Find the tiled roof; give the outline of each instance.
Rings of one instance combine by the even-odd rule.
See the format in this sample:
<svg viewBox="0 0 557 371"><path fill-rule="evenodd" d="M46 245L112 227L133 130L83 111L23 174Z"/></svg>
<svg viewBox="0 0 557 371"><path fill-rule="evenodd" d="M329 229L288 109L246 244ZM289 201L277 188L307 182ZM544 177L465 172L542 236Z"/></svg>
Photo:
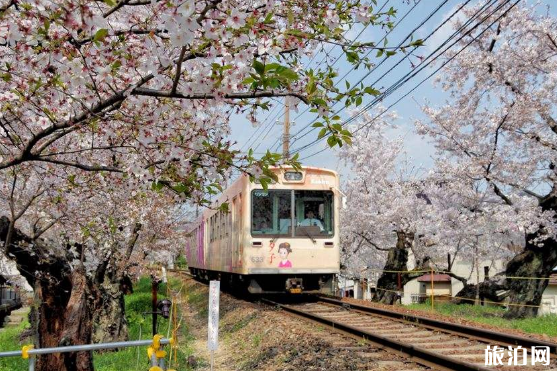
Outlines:
<svg viewBox="0 0 557 371"><path fill-rule="evenodd" d="M449 275L445 274L433 274L433 281L436 282L451 282L451 278ZM426 274L421 276L416 279L420 282L431 282L432 279L431 274Z"/></svg>

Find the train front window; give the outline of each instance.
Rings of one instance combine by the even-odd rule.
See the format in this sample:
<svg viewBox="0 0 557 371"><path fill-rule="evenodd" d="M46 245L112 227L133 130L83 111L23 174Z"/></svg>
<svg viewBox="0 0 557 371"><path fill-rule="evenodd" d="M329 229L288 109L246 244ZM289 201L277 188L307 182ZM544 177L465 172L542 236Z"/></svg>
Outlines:
<svg viewBox="0 0 557 371"><path fill-rule="evenodd" d="M291 235L291 191L287 190L254 190L252 193L252 234L264 236Z"/></svg>
<svg viewBox="0 0 557 371"><path fill-rule="evenodd" d="M329 191L294 191L295 213L295 221L296 225L295 232L295 237L328 237L332 236L334 232L333 225L333 192Z"/></svg>
<svg viewBox="0 0 557 371"><path fill-rule="evenodd" d="M252 195L252 220L251 227L252 235L277 237L282 236L320 238L332 237L334 233L334 224L333 191L304 191L282 190L253 190ZM295 226L293 232L291 225Z"/></svg>

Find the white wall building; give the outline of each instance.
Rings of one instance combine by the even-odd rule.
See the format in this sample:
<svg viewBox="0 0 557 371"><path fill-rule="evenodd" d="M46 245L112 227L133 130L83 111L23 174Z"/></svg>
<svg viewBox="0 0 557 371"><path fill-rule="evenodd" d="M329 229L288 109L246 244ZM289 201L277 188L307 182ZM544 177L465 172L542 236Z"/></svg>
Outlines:
<svg viewBox="0 0 557 371"><path fill-rule="evenodd" d="M451 272L468 280L469 284L475 284L504 271L506 262L502 260L489 260L479 261L477 265L472 261L457 260L452 265ZM426 294L431 296L431 290L430 275L427 273L423 279L415 279L407 283L404 287L404 293L402 299L402 304L407 305L417 301L420 296ZM433 290L434 296L446 298L449 296L455 296L465 286L462 282L454 278L441 274L434 274L434 281ZM414 261L413 257L409 255L409 262ZM414 269L411 263L409 263L409 269Z"/></svg>
<svg viewBox="0 0 557 371"><path fill-rule="evenodd" d="M557 314L557 266L553 273L550 277L549 283L543 294L542 299L542 307L540 311L540 315L549 314Z"/></svg>

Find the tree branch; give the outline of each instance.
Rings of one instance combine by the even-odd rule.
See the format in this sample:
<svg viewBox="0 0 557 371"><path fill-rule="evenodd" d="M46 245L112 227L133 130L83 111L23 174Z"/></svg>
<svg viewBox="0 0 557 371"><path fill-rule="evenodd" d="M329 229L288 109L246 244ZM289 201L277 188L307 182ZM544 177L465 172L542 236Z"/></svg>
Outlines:
<svg viewBox="0 0 557 371"><path fill-rule="evenodd" d="M467 279L455 274L455 273L448 271L447 272L443 272L443 274L445 274L460 281L461 282L466 286L468 282L468 280Z"/></svg>
<svg viewBox="0 0 557 371"><path fill-rule="evenodd" d="M49 223L43 228L35 232L33 236L33 240L35 240L37 239L43 234L47 231L53 226L61 219L66 215L61 215L61 216L53 220Z"/></svg>
<svg viewBox="0 0 557 371"><path fill-rule="evenodd" d="M86 171L103 171L123 173L124 172L122 169L114 167L101 165L89 165L76 162L67 161L37 156L36 157L32 157L27 160L34 161L51 163L61 165L73 167Z"/></svg>
<svg viewBox="0 0 557 371"><path fill-rule="evenodd" d="M118 4L105 13L103 15L104 18L106 18L110 16L112 14L117 11L124 6L130 2L130 0L121 0Z"/></svg>
<svg viewBox="0 0 557 371"><path fill-rule="evenodd" d="M387 252L391 250L390 248L382 248L380 247L372 241L365 235L361 233L357 232L354 233L359 236L369 244L378 250Z"/></svg>
<svg viewBox="0 0 557 371"><path fill-rule="evenodd" d="M136 222L133 229L132 236L128 243L126 251L125 258L127 260L131 257L134 248L139 236L139 233L142 227L142 223Z"/></svg>
<svg viewBox="0 0 557 371"><path fill-rule="evenodd" d="M512 206L513 204L512 202L500 189L489 177L485 177L486 181L492 185L493 189L495 194L501 198L507 205Z"/></svg>
<svg viewBox="0 0 557 371"><path fill-rule="evenodd" d="M197 93L186 95L179 92L173 93L170 91L163 91L146 88L137 88L132 91L131 95L143 96L160 97L184 99L195 100L204 100L215 99L218 95L207 93ZM266 91L244 92L223 94L221 98L228 99L248 99L268 97L281 97L292 96L297 98L308 104L309 102L305 96L299 93L272 91Z"/></svg>
<svg viewBox="0 0 557 371"><path fill-rule="evenodd" d="M557 50L557 44L555 40L553 38L549 33L546 33L547 38L548 37L550 41Z"/></svg>

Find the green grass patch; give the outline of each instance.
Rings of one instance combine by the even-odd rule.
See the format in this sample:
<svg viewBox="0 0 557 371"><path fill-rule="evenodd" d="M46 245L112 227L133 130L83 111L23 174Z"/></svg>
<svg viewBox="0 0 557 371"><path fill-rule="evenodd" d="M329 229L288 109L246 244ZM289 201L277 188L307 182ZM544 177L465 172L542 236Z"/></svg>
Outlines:
<svg viewBox="0 0 557 371"><path fill-rule="evenodd" d="M494 306L478 306L466 304L459 305L451 303L443 303L436 302L434 311L437 313L454 317L461 318L481 323L489 324L497 327L515 329L534 334L544 334L553 337L557 337L557 314L545 315L533 318L507 320L503 318L506 309ZM427 302L423 304L413 304L405 306L405 308L430 312L432 312L431 303Z"/></svg>
<svg viewBox="0 0 557 371"><path fill-rule="evenodd" d="M144 277L138 281L134 287L134 293L125 297L126 313L126 317L128 322L129 340L152 339L152 319L151 314L144 314L152 311L151 282L150 278ZM95 370L100 371L119 371L124 370L137 371L143 371L149 368L147 353L147 347L135 347L123 349L117 352L110 352L99 354L95 354L94 359ZM191 370L186 365L187 357L191 355L193 351L188 344L193 340L186 327L183 323L179 335L180 340L177 358L178 364L173 359L172 368L183 370ZM157 328L159 333L165 336L167 335L169 326L169 320L165 319L161 316L157 316ZM158 291L158 299L160 300L164 298L167 291L166 284L160 284ZM170 279L169 282L170 287L175 290L179 289L181 284L179 280L174 279Z"/></svg>
<svg viewBox="0 0 557 371"><path fill-rule="evenodd" d="M27 342L24 343L20 342L20 333L30 326L26 318L18 327L9 327L0 329L0 351L6 351L21 350L23 346L27 344ZM5 371L24 370L28 369L28 361L23 359L20 357L10 357L8 358L0 358L0 371Z"/></svg>

